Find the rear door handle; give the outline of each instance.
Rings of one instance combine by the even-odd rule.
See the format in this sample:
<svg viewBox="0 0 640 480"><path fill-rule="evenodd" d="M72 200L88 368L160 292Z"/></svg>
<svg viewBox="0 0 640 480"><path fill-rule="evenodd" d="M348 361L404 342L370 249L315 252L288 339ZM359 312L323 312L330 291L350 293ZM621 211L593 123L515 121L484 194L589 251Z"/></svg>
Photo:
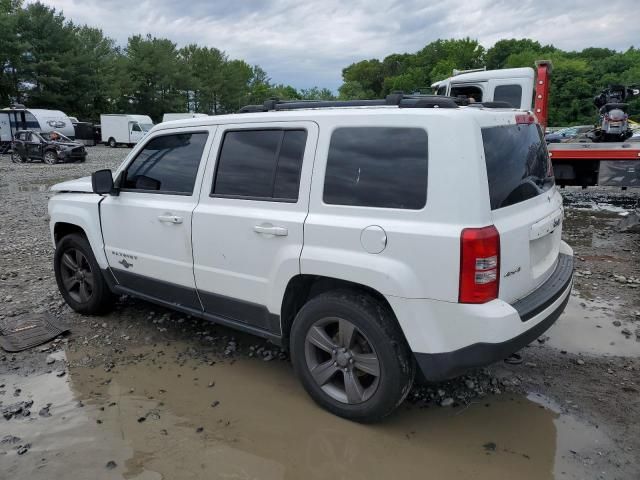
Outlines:
<svg viewBox="0 0 640 480"><path fill-rule="evenodd" d="M161 215L157 217L159 221L167 223L180 224L183 222L183 217L172 215Z"/></svg>
<svg viewBox="0 0 640 480"><path fill-rule="evenodd" d="M280 227L269 224L260 224L253 227L254 232L262 234L265 234L277 236L288 236L288 229L284 227Z"/></svg>

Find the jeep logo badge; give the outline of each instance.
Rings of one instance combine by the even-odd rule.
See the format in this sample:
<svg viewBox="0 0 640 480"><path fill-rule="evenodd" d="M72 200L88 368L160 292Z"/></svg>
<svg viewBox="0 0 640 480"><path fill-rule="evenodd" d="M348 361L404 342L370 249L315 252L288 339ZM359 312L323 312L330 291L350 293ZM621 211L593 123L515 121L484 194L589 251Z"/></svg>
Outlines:
<svg viewBox="0 0 640 480"><path fill-rule="evenodd" d="M130 264L127 260L123 258L122 260L118 262L120 264L127 269L133 266L133 264Z"/></svg>

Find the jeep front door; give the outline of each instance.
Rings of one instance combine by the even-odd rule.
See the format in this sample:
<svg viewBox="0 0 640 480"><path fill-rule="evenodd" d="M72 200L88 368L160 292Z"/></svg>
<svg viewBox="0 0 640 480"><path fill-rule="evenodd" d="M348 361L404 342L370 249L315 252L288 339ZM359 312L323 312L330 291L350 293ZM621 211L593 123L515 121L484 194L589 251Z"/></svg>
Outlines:
<svg viewBox="0 0 640 480"><path fill-rule="evenodd" d="M204 164L202 158L207 150L213 129L200 127L196 129L174 129L158 132L147 140L144 146L130 162L119 172L116 182L120 195L107 195L100 205L100 210L106 256L110 267L119 284L137 293L185 307L202 310L195 289L191 243L191 216L197 202Z"/></svg>
<svg viewBox="0 0 640 480"><path fill-rule="evenodd" d="M283 295L289 279L300 273L299 260L303 244L303 229L308 210L310 180L318 133L317 123L309 122L276 122L267 124L249 124L227 125L218 130L211 156L218 162L209 162L204 178L200 201L194 212L193 223L194 272L199 295L206 312L276 334L280 333L279 315Z"/></svg>

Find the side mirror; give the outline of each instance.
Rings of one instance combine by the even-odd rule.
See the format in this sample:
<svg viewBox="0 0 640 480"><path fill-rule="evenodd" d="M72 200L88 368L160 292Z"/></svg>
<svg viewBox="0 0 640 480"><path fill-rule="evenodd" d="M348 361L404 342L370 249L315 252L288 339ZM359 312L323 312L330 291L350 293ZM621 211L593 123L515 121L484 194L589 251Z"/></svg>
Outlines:
<svg viewBox="0 0 640 480"><path fill-rule="evenodd" d="M108 194L112 192L114 186L112 173L110 169L103 169L93 173L91 178L92 182L92 189L94 193L99 194Z"/></svg>

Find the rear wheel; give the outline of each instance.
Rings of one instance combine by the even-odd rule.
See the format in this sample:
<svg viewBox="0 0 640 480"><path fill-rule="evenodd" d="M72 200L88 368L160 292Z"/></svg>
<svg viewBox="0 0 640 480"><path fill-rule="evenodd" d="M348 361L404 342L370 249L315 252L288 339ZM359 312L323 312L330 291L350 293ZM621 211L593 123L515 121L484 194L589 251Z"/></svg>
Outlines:
<svg viewBox="0 0 640 480"><path fill-rule="evenodd" d="M415 369L411 353L395 320L387 308L368 295L347 291L337 291L319 295L305 304L296 317L292 328L290 342L292 362L297 375L312 398L320 405L338 416L361 422L370 422L378 420L389 414L404 400L412 385Z"/></svg>
<svg viewBox="0 0 640 480"><path fill-rule="evenodd" d="M75 311L85 314L99 314L107 312L113 304L114 297L101 273L100 268L85 237L77 234L71 234L63 238L56 247L54 259L54 267L57 284L62 295L68 305Z"/></svg>
<svg viewBox="0 0 640 480"><path fill-rule="evenodd" d="M110 137L108 141L108 146L112 148L114 148L118 145L117 144L114 138Z"/></svg>
<svg viewBox="0 0 640 480"><path fill-rule="evenodd" d="M11 155L11 161L14 163L25 163L29 160L27 159L29 158L23 157L16 152L12 150Z"/></svg>
<svg viewBox="0 0 640 480"><path fill-rule="evenodd" d="M58 159L56 153L52 151L46 151L43 158L44 163L45 163L49 165L54 165L57 163Z"/></svg>

